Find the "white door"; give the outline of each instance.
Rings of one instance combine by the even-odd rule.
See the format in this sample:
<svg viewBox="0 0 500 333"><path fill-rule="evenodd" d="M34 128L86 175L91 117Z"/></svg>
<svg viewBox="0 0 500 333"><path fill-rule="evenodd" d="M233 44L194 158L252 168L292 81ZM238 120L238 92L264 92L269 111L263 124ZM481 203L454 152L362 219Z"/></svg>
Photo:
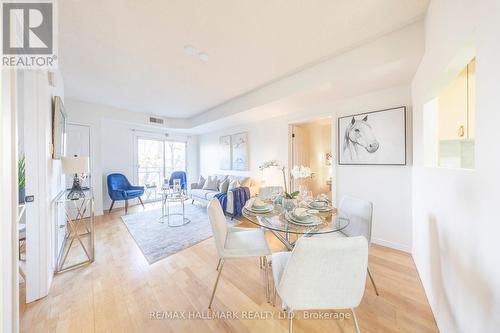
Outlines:
<svg viewBox="0 0 500 333"><path fill-rule="evenodd" d="M298 165L298 166L302 165L306 166L309 165L309 152L306 148L307 146L307 135L304 129L299 126L294 125L290 125L289 129L290 133L290 149L291 151L289 165L289 173L294 166ZM290 192L298 190L299 186L304 184L304 180L295 180L290 177L291 181L290 183L291 187Z"/></svg>

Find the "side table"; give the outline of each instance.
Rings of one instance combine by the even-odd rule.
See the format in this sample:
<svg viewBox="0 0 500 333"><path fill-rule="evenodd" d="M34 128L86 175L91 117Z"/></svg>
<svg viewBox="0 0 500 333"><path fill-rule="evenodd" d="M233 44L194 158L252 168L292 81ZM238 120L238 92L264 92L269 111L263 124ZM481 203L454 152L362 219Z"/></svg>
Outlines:
<svg viewBox="0 0 500 333"><path fill-rule="evenodd" d="M60 273L92 263L95 259L95 245L94 222L94 196L92 190L84 190L85 197L75 200L68 199L67 196L70 190L66 190L59 195L56 200L56 204L58 209L62 206L65 214L67 228L63 243L63 247L58 259L56 273ZM75 252L79 249L83 250L84 255L83 259L79 260L71 261L67 265L67 261L69 252ZM85 213L89 213L89 217L85 217ZM57 227L62 228L64 225Z"/></svg>

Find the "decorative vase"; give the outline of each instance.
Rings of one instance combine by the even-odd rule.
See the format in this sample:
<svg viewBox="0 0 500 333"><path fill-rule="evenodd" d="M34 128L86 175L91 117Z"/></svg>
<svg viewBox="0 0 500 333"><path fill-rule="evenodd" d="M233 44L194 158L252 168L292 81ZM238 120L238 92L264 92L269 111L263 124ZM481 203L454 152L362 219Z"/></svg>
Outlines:
<svg viewBox="0 0 500 333"><path fill-rule="evenodd" d="M283 200L282 201L284 210L288 212L292 212L294 209L296 205L296 199L283 198Z"/></svg>

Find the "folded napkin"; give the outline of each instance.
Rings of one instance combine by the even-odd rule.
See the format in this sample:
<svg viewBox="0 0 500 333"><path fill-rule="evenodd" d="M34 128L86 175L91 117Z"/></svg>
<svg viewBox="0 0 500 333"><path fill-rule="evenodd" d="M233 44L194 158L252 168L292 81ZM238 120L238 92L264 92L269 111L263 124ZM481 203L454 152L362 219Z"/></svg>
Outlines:
<svg viewBox="0 0 500 333"><path fill-rule="evenodd" d="M318 200L314 200L316 201L311 202L310 206L321 208L326 207L328 206L328 202L326 201Z"/></svg>
<svg viewBox="0 0 500 333"><path fill-rule="evenodd" d="M260 199L261 198L256 197L252 203L252 206L255 207L259 208L264 207L267 205L265 202Z"/></svg>
<svg viewBox="0 0 500 333"><path fill-rule="evenodd" d="M254 197L252 198L251 198L246 202L244 207L247 208L247 209L252 207L254 203L254 201L257 199Z"/></svg>
<svg viewBox="0 0 500 333"><path fill-rule="evenodd" d="M308 215L308 210L305 208L295 208L293 212L293 215L298 218L306 218L309 214Z"/></svg>

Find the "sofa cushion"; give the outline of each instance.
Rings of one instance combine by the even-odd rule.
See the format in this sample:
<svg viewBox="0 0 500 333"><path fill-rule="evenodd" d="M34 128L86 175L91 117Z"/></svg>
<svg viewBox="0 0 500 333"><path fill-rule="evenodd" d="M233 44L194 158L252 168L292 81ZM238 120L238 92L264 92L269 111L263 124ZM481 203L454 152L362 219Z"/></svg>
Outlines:
<svg viewBox="0 0 500 333"><path fill-rule="evenodd" d="M213 191L209 191L211 192L207 192L205 195L205 199L208 201L209 201L217 194L221 192Z"/></svg>
<svg viewBox="0 0 500 333"><path fill-rule="evenodd" d="M236 188L240 187L240 184L238 180L236 179L235 179L231 181L228 186L228 191L229 191Z"/></svg>
<svg viewBox="0 0 500 333"><path fill-rule="evenodd" d="M201 175L200 175L197 183L197 188L201 189L201 187L202 189L204 185L206 181L206 179Z"/></svg>
<svg viewBox="0 0 500 333"><path fill-rule="evenodd" d="M240 181L241 186L246 187L250 187L252 183L252 179L249 177L244 177L244 179Z"/></svg>
<svg viewBox="0 0 500 333"><path fill-rule="evenodd" d="M203 187L203 190L208 190L217 191L219 182L217 178L214 176L209 176L205 183Z"/></svg>
<svg viewBox="0 0 500 333"><path fill-rule="evenodd" d="M224 193L226 193L228 190L229 185L230 181L229 179L226 179L220 183L219 186L219 192Z"/></svg>
<svg viewBox="0 0 500 333"><path fill-rule="evenodd" d="M217 192L218 191L199 189L192 189L191 191L191 195L193 198L197 198L203 200L210 200Z"/></svg>
<svg viewBox="0 0 500 333"><path fill-rule="evenodd" d="M228 177L231 181L236 180L239 182L240 186L249 187L250 187L252 183L252 179L250 177L242 176L238 176L232 175Z"/></svg>

